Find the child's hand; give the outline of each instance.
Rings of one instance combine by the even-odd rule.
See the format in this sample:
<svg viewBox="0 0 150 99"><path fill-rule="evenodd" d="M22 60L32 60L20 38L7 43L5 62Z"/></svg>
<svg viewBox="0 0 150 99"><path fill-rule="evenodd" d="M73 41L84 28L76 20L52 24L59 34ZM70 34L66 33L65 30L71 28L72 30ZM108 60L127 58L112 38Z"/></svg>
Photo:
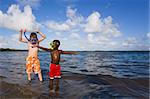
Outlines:
<svg viewBox="0 0 150 99"><path fill-rule="evenodd" d="M26 29L24 29L24 32L26 32Z"/></svg>
<svg viewBox="0 0 150 99"><path fill-rule="evenodd" d="M23 30L21 28L20 32L22 33Z"/></svg>
<svg viewBox="0 0 150 99"><path fill-rule="evenodd" d="M23 29L20 30L21 34L23 32L26 32L26 29L24 29L24 31L23 30Z"/></svg>
<svg viewBox="0 0 150 99"><path fill-rule="evenodd" d="M38 31L36 33L40 34L42 32Z"/></svg>

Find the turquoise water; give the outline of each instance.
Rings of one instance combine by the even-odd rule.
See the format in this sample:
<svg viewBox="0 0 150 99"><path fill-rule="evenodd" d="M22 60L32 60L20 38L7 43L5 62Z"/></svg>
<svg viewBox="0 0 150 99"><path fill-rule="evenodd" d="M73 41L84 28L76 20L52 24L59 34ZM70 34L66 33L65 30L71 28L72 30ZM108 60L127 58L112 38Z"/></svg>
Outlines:
<svg viewBox="0 0 150 99"><path fill-rule="evenodd" d="M79 52L79 54L77 55L62 55L61 58L61 63L60 61L62 71L73 72L71 73L88 74L95 75L99 74L104 75L110 75L119 78L148 78L149 76L149 52ZM8 78L16 82L19 78L21 80L19 81L26 79L25 64L25 59L27 55L27 52L23 51L13 51L15 52L10 51L6 52L0 52L0 75L6 77L10 77ZM46 52L39 52L39 56L42 72L42 73L47 74L49 70L50 57L50 53Z"/></svg>

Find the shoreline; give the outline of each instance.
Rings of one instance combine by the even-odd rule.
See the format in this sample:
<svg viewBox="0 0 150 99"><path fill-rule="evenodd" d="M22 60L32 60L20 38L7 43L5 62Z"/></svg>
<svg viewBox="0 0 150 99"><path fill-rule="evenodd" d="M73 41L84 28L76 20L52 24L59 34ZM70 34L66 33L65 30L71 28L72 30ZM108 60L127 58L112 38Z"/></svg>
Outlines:
<svg viewBox="0 0 150 99"><path fill-rule="evenodd" d="M22 84L14 84L10 82L5 81L5 77L0 77L0 95L1 99L10 98L40 98L47 99L50 97L58 97L64 99L68 98L69 99L89 98L99 99L104 98L110 98L108 99L115 98L137 98L148 99L149 97L149 78L136 78L132 79L126 78L118 78L110 76L98 75L89 75L79 74L67 72L63 72L62 78L60 79L59 86L59 91L58 93L54 92L53 95L50 91L49 86L49 80L48 76L44 76L46 77L43 83L41 84L38 80L37 78L32 80L31 85L26 84L20 85Z"/></svg>

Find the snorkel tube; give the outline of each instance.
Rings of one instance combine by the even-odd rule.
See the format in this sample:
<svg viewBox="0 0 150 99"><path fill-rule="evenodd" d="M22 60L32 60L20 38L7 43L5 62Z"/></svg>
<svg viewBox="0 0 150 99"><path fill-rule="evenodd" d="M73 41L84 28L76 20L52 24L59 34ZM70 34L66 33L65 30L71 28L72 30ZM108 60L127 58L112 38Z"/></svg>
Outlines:
<svg viewBox="0 0 150 99"><path fill-rule="evenodd" d="M30 41L27 37L25 33L26 33L26 29L24 32L24 34L25 38L29 41Z"/></svg>

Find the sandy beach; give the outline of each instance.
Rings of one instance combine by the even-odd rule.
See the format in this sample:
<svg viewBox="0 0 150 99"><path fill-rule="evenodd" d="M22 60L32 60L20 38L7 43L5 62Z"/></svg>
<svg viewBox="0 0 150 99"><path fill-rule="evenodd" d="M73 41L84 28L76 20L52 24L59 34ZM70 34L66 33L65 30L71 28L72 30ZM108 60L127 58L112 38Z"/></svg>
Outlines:
<svg viewBox="0 0 150 99"><path fill-rule="evenodd" d="M59 90L55 91L55 88L56 86L54 82L54 90L52 91L50 91L49 86L49 80L47 75L47 77L44 81L43 83L40 83L37 78L33 79L30 85L26 82L27 83L22 85L20 84L15 84L5 81L5 77L1 77L0 88L0 95L1 99L9 99L15 98L13 99L19 98L32 99L30 98L41 99L60 99L58 98L67 99L117 99L115 98L120 99L124 98L129 99L148 99L149 97L149 88L148 90L149 79L143 79L145 78L137 79L117 78L111 76L93 75L85 75L73 73L65 72L63 72L62 79L60 79L59 86Z"/></svg>

